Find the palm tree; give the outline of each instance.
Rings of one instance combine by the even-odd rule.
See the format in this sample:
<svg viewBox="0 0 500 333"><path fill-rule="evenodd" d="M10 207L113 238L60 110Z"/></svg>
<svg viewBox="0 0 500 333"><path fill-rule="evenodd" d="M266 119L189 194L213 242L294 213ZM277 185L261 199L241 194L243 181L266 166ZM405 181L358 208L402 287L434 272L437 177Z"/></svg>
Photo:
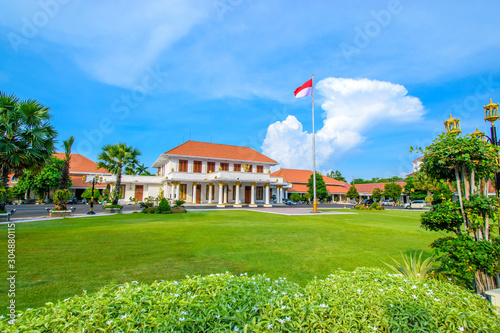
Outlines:
<svg viewBox="0 0 500 333"><path fill-rule="evenodd" d="M74 136L72 136L67 140L63 141L63 144L65 149L65 153L64 164L63 163L59 189L68 189L70 180L69 174L69 170L71 157L71 151L74 140Z"/></svg>
<svg viewBox="0 0 500 333"><path fill-rule="evenodd" d="M24 101L19 100L13 93L9 95L0 91L0 132L2 133L0 137L0 172L1 184L4 189L7 189L8 177L10 173L20 174L23 169L34 170L39 170L51 157L54 151L55 138L58 134L50 124L50 109L37 101L29 99ZM0 210L5 210L5 196L0 202Z"/></svg>
<svg viewBox="0 0 500 333"><path fill-rule="evenodd" d="M105 145L102 149L102 153L98 157L98 166L106 169L117 177L114 189L114 194L113 203L115 206L118 202L123 168L129 168L138 163L137 156L141 155L140 151L128 146L124 142L112 145Z"/></svg>
<svg viewBox="0 0 500 333"><path fill-rule="evenodd" d="M146 166L144 165L146 164L136 165L137 174L141 175L146 174L144 175L149 175L149 173Z"/></svg>

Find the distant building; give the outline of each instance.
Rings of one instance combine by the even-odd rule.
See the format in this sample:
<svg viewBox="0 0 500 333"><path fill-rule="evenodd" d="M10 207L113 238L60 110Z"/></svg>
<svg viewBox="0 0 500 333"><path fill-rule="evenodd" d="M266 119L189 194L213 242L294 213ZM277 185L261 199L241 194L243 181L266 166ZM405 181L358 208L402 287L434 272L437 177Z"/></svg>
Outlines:
<svg viewBox="0 0 500 333"><path fill-rule="evenodd" d="M413 173L414 173L420 170L422 162L423 162L423 157L424 156L420 157L412 161L413 167Z"/></svg>
<svg viewBox="0 0 500 333"><path fill-rule="evenodd" d="M388 183L368 183L364 184L355 184L356 189L357 189L360 196L360 199L366 199L371 198L372 195L375 188L378 188L384 191L385 185ZM407 202L406 194L402 194L400 198L399 197L399 201L403 202ZM403 189L407 182L403 181L396 181L395 183L400 185Z"/></svg>

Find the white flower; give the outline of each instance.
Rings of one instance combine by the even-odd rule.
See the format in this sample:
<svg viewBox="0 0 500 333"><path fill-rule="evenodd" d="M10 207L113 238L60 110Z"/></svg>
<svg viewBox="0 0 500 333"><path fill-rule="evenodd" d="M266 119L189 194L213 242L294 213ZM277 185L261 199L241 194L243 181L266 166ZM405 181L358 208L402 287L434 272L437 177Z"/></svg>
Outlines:
<svg viewBox="0 0 500 333"><path fill-rule="evenodd" d="M324 304L320 304L320 307L322 308L326 308L329 306L327 305L323 303Z"/></svg>
<svg viewBox="0 0 500 333"><path fill-rule="evenodd" d="M85 290L83 290L83 293L86 294L88 292Z"/></svg>
<svg viewBox="0 0 500 333"><path fill-rule="evenodd" d="M413 298L416 299L417 299L417 296L416 295L412 295Z"/></svg>
<svg viewBox="0 0 500 333"><path fill-rule="evenodd" d="M0 315L0 319L3 319L6 318L2 315Z"/></svg>
<svg viewBox="0 0 500 333"><path fill-rule="evenodd" d="M239 330L238 326L237 328L236 326L234 329L235 332L238 332Z"/></svg>
<svg viewBox="0 0 500 333"><path fill-rule="evenodd" d="M415 285L414 285L410 288L415 289L418 287Z"/></svg>
<svg viewBox="0 0 500 333"><path fill-rule="evenodd" d="M214 316L218 319L222 316L219 315Z"/></svg>
<svg viewBox="0 0 500 333"><path fill-rule="evenodd" d="M393 307L393 304L390 304L391 308Z"/></svg>
<svg viewBox="0 0 500 333"><path fill-rule="evenodd" d="M179 319L180 323L181 322L185 320L185 319L186 318L182 317L180 318Z"/></svg>
<svg viewBox="0 0 500 333"><path fill-rule="evenodd" d="M357 289L357 292L360 293L363 291L361 289Z"/></svg>
<svg viewBox="0 0 500 333"><path fill-rule="evenodd" d="M452 281L452 278L448 278L449 281Z"/></svg>
<svg viewBox="0 0 500 333"><path fill-rule="evenodd" d="M174 297L179 297L181 295L177 294L174 294Z"/></svg>
<svg viewBox="0 0 500 333"><path fill-rule="evenodd" d="M434 297L434 301L439 302L440 300L441 299L435 298Z"/></svg>
<svg viewBox="0 0 500 333"><path fill-rule="evenodd" d="M385 291L382 289L381 289L377 289L381 292Z"/></svg>
<svg viewBox="0 0 500 333"><path fill-rule="evenodd" d="M68 302L66 301L70 300L70 298L66 298L65 300L64 298L64 302Z"/></svg>
<svg viewBox="0 0 500 333"><path fill-rule="evenodd" d="M286 306L282 306L281 308L282 310L286 309Z"/></svg>
<svg viewBox="0 0 500 333"><path fill-rule="evenodd" d="M403 292L405 290L401 287L398 288L398 289Z"/></svg>
<svg viewBox="0 0 500 333"><path fill-rule="evenodd" d="M174 282L174 285L178 285L179 283L178 282L174 280L173 284Z"/></svg>
<svg viewBox="0 0 500 333"><path fill-rule="evenodd" d="M185 311L181 311L182 316L183 315L187 315L188 313Z"/></svg>
<svg viewBox="0 0 500 333"><path fill-rule="evenodd" d="M271 292L274 294L275 294L278 292L276 291Z"/></svg>
<svg viewBox="0 0 500 333"><path fill-rule="evenodd" d="M268 328L266 329L272 330L273 329L273 325L272 324L268 324L266 327Z"/></svg>
<svg viewBox="0 0 500 333"><path fill-rule="evenodd" d="M236 312L239 313L239 310L237 308Z"/></svg>
<svg viewBox="0 0 500 333"><path fill-rule="evenodd" d="M17 319L11 319L11 321L10 319L8 323L11 325L14 325L16 320Z"/></svg>
<svg viewBox="0 0 500 333"><path fill-rule="evenodd" d="M289 317L284 318L287 320L285 321L291 321L291 318Z"/></svg>
<svg viewBox="0 0 500 333"><path fill-rule="evenodd" d="M286 292L282 292L282 295L286 295L287 293Z"/></svg>
<svg viewBox="0 0 500 333"><path fill-rule="evenodd" d="M458 330L462 332L463 332L466 330L462 327L458 327Z"/></svg>
<svg viewBox="0 0 500 333"><path fill-rule="evenodd" d="M191 292L187 292L187 296L190 296L191 294Z"/></svg>
<svg viewBox="0 0 500 333"><path fill-rule="evenodd" d="M140 282L136 281L133 281L130 283L134 284L138 284Z"/></svg>
<svg viewBox="0 0 500 333"><path fill-rule="evenodd" d="M281 324L283 324L285 321L286 320L280 319L277 321Z"/></svg>
<svg viewBox="0 0 500 333"><path fill-rule="evenodd" d="M114 322L111 320L104 322L108 325L109 325Z"/></svg>
<svg viewBox="0 0 500 333"><path fill-rule="evenodd" d="M374 279L375 282L378 282L378 279Z"/></svg>
<svg viewBox="0 0 500 333"><path fill-rule="evenodd" d="M372 330L377 331L379 329L376 327L372 327Z"/></svg>

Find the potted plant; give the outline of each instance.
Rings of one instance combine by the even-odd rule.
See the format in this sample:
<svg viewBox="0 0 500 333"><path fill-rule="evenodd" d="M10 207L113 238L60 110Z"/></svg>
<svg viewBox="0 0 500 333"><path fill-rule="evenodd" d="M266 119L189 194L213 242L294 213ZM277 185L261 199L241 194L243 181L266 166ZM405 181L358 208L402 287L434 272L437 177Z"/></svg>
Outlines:
<svg viewBox="0 0 500 333"><path fill-rule="evenodd" d="M121 214L123 206L116 204L110 204L112 205L107 205L103 206L104 212L107 213L116 213Z"/></svg>
<svg viewBox="0 0 500 333"><path fill-rule="evenodd" d="M50 211L50 217L70 217L72 213L72 211L67 209L66 203L71 199L71 192L67 189L61 189L59 190L58 190L54 193L53 200L55 204L55 208L51 210Z"/></svg>

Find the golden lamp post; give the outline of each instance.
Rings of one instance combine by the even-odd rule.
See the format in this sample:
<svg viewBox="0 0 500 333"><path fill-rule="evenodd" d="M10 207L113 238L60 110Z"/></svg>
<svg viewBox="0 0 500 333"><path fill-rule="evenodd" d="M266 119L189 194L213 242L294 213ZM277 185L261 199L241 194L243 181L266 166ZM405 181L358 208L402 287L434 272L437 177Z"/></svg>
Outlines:
<svg viewBox="0 0 500 333"><path fill-rule="evenodd" d="M476 131L472 133L472 135L479 138L480 140L487 141L494 145L500 146L500 142L497 138L496 128L494 124L496 120L500 118L499 113L499 103L493 103L491 98L488 105L484 106L485 114L485 121L491 122L491 137L486 136L485 133L480 131L476 127ZM460 119L453 118L450 113L450 118L444 122L445 128L447 134L455 136L461 133L460 124ZM498 196L500 188L500 172L495 175L495 185L497 196Z"/></svg>

